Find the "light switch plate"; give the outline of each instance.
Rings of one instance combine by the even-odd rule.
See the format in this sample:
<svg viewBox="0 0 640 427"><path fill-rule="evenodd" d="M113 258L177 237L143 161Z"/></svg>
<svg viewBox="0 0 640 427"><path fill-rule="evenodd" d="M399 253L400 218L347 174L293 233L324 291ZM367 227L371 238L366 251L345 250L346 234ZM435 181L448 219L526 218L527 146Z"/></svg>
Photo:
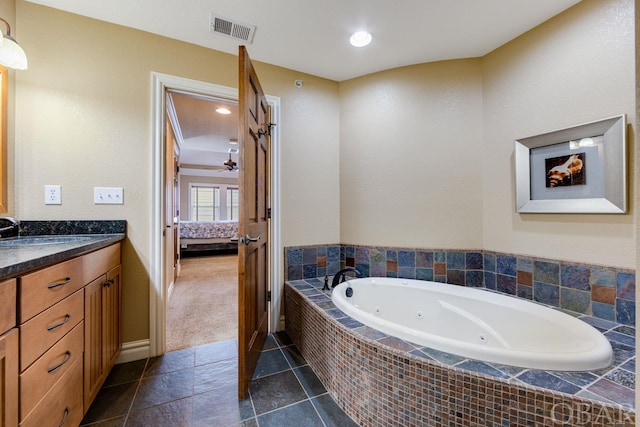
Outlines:
<svg viewBox="0 0 640 427"><path fill-rule="evenodd" d="M119 187L94 187L94 204L123 204L123 188Z"/></svg>
<svg viewBox="0 0 640 427"><path fill-rule="evenodd" d="M45 185L45 198L44 203L47 205L61 205L61 185Z"/></svg>

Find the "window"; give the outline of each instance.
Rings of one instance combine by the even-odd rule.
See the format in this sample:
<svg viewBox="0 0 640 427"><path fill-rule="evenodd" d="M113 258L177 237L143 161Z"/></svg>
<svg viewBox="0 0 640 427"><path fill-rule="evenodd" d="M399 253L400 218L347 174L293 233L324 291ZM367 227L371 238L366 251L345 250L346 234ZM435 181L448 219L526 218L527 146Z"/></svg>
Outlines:
<svg viewBox="0 0 640 427"><path fill-rule="evenodd" d="M238 220L239 212L239 192L238 188L228 187L227 190L227 220Z"/></svg>
<svg viewBox="0 0 640 427"><path fill-rule="evenodd" d="M190 221L213 221L220 218L220 192L218 187L216 187L204 184L190 184Z"/></svg>

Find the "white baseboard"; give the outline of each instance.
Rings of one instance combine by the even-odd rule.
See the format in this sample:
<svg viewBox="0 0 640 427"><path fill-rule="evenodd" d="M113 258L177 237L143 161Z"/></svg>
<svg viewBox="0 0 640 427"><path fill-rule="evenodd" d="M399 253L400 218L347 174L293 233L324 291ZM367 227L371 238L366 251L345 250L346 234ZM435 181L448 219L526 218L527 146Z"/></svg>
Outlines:
<svg viewBox="0 0 640 427"><path fill-rule="evenodd" d="M116 362L118 364L149 358L150 352L150 339L146 339L142 340L124 343L122 349L121 353Z"/></svg>
<svg viewBox="0 0 640 427"><path fill-rule="evenodd" d="M131 342L123 343L122 351L116 362L118 364L149 358L150 352L150 339L145 339ZM285 330L285 316L281 315L279 319L277 331L281 331Z"/></svg>

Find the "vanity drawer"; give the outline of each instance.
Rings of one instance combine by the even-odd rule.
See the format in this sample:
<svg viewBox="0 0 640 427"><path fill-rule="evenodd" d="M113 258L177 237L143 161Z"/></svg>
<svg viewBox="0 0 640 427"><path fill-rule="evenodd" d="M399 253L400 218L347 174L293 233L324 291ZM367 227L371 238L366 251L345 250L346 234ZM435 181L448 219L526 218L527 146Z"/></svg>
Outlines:
<svg viewBox="0 0 640 427"><path fill-rule="evenodd" d="M29 414L48 391L66 372L68 372L77 358L82 358L84 347L84 322L80 322L74 328L20 375L20 408L21 420Z"/></svg>
<svg viewBox="0 0 640 427"><path fill-rule="evenodd" d="M19 308L19 323L23 323L29 319L45 310L52 305L65 298L84 286L82 269L83 265L82 256L32 273L19 278L20 307Z"/></svg>
<svg viewBox="0 0 640 427"><path fill-rule="evenodd" d="M81 289L20 326L20 370L22 372L54 344L70 331L76 325L84 319L84 290Z"/></svg>
<svg viewBox="0 0 640 427"><path fill-rule="evenodd" d="M82 358L78 358L72 365L68 371L55 384L38 404L33 411L24 418L20 423L20 427L39 427L78 426L82 420L83 416L82 365Z"/></svg>
<svg viewBox="0 0 640 427"><path fill-rule="evenodd" d="M16 279L5 281L0 283L0 335L12 328L16 325Z"/></svg>

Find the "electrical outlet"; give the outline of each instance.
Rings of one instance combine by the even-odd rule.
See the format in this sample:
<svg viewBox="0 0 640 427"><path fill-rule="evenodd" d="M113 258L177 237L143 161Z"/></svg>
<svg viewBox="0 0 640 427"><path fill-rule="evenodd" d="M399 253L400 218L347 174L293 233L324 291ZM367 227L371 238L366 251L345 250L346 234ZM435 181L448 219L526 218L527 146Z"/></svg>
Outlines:
<svg viewBox="0 0 640 427"><path fill-rule="evenodd" d="M45 185L45 205L61 205L61 185Z"/></svg>
<svg viewBox="0 0 640 427"><path fill-rule="evenodd" d="M94 187L94 204L123 204L123 188L109 187Z"/></svg>

